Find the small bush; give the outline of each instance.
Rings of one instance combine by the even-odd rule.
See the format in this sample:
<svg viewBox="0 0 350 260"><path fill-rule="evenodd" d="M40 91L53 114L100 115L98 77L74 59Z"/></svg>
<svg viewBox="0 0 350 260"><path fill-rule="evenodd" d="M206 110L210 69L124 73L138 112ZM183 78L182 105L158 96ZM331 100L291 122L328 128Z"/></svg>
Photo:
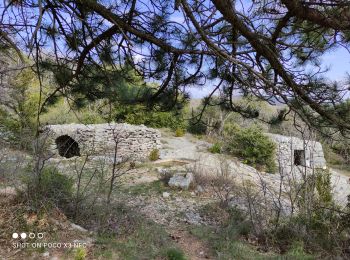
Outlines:
<svg viewBox="0 0 350 260"><path fill-rule="evenodd" d="M209 152L214 153L214 154L217 153L221 153L221 148L222 148L220 143L215 143L209 148Z"/></svg>
<svg viewBox="0 0 350 260"><path fill-rule="evenodd" d="M174 248L171 248L167 250L166 255L168 260L186 260L186 258L183 253L183 252L178 249Z"/></svg>
<svg viewBox="0 0 350 260"><path fill-rule="evenodd" d="M327 143L322 143L322 145L324 153L325 158L327 162L327 164L332 165L343 165L347 162L346 161L340 154L335 152Z"/></svg>
<svg viewBox="0 0 350 260"><path fill-rule="evenodd" d="M230 171L230 167L229 162L224 159L223 158L220 162L220 167L216 172L214 177L211 182L211 187L215 195L220 201L220 206L226 209L229 205L230 200L232 195L236 192L237 188L237 185L236 185L233 177Z"/></svg>
<svg viewBox="0 0 350 260"><path fill-rule="evenodd" d="M332 202L333 200L332 193L331 174L329 170L316 169L316 189L319 196L319 199L321 203L328 204Z"/></svg>
<svg viewBox="0 0 350 260"><path fill-rule="evenodd" d="M78 118L80 123L85 124L98 124L103 123L106 121L101 117L100 113L99 115L96 111L88 111L90 110L84 111L84 110L81 112L80 119L78 115Z"/></svg>
<svg viewBox="0 0 350 260"><path fill-rule="evenodd" d="M150 127L155 128L168 128L175 129L179 126L183 128L186 127L186 121L185 121L181 111L171 111L165 112L150 110L145 107L141 105L132 105L126 106L121 107L117 105L115 109L114 116L116 121L120 122L124 122L137 125L143 124Z"/></svg>
<svg viewBox="0 0 350 260"><path fill-rule="evenodd" d="M189 169L193 174L194 176L196 186L197 185L204 189L211 187L212 182L215 177L209 172L207 168L200 163L200 161L196 161Z"/></svg>
<svg viewBox="0 0 350 260"><path fill-rule="evenodd" d="M185 131L181 128L177 128L175 132L175 136L177 137L181 137L185 135Z"/></svg>
<svg viewBox="0 0 350 260"><path fill-rule="evenodd" d="M200 215L208 221L222 225L226 225L227 222L230 218L230 213L228 212L228 208L222 208L219 202L213 202L213 203L209 203L204 205L199 209Z"/></svg>
<svg viewBox="0 0 350 260"><path fill-rule="evenodd" d="M85 260L87 255L86 250L85 248L77 248L77 249L74 256L74 260Z"/></svg>
<svg viewBox="0 0 350 260"><path fill-rule="evenodd" d="M303 242L297 241L295 242L294 242L289 250L286 255L286 257L290 257L292 259L299 259L310 260L315 259L315 257L306 253L304 249L304 245Z"/></svg>
<svg viewBox="0 0 350 260"><path fill-rule="evenodd" d="M155 161L159 159L160 155L160 154L158 149L154 149L150 152L149 159L151 161Z"/></svg>
<svg viewBox="0 0 350 260"><path fill-rule="evenodd" d="M241 130L241 126L235 123L229 122L231 123L226 123L224 126L223 133L223 137L226 138L230 139L233 136L239 131Z"/></svg>
<svg viewBox="0 0 350 260"><path fill-rule="evenodd" d="M235 207L233 207L229 209L230 219L229 227L230 226L235 228L238 235L248 237L249 235L252 231L252 225L250 221L248 219L245 212Z"/></svg>
<svg viewBox="0 0 350 260"><path fill-rule="evenodd" d="M295 219L291 219L291 221L287 221L280 223L280 224L277 228L273 229L268 229L267 232L269 234L267 237L274 245L276 247L283 253L287 252L295 241L302 240L303 233L300 229L300 225L299 224Z"/></svg>
<svg viewBox="0 0 350 260"><path fill-rule="evenodd" d="M268 172L274 172L276 169L276 165L274 160L275 150L276 148L274 142L264 135L261 129L256 127L249 128L243 129L238 130L232 138L228 146L228 149L233 155L238 156L245 160L247 164L257 167L261 167L265 168Z"/></svg>
<svg viewBox="0 0 350 260"><path fill-rule="evenodd" d="M32 177L27 180L28 190L28 195L31 200L37 205L45 203L45 202L59 207L63 207L71 201L73 192L73 180L65 175L59 173L55 167L45 167L41 172L39 176Z"/></svg>
<svg viewBox="0 0 350 260"><path fill-rule="evenodd" d="M187 129L188 131L189 132L196 135L201 135L205 134L207 130L207 126L201 121L197 122L197 120L193 119L192 118L189 122Z"/></svg>

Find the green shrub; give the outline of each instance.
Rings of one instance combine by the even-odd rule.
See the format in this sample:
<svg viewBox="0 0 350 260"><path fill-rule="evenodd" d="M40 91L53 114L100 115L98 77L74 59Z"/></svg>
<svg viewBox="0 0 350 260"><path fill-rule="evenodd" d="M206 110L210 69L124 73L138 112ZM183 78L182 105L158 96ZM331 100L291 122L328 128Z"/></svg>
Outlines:
<svg viewBox="0 0 350 260"><path fill-rule="evenodd" d="M233 136L228 145L228 150L234 155L242 158L248 164L257 167L262 167L266 170L273 173L276 169L274 158L276 148L274 142L268 138L270 137L265 136L261 129L256 127L249 127L251 128L242 129L238 130Z"/></svg>
<svg viewBox="0 0 350 260"><path fill-rule="evenodd" d="M66 206L70 202L72 198L73 190L73 180L65 175L59 173L55 167L45 167L41 172L39 176L31 176L27 181L28 189L28 193L29 199L33 200L35 207L39 204L48 203L55 206L62 207Z"/></svg>
<svg viewBox="0 0 350 260"><path fill-rule="evenodd" d="M188 124L187 131L191 133L196 135L200 135L205 134L207 130L207 126L201 121L197 122L197 120L195 119L190 119Z"/></svg>
<svg viewBox="0 0 350 260"><path fill-rule="evenodd" d="M171 248L167 250L166 255L168 260L186 260L186 257L185 257L183 252L178 249L174 248Z"/></svg>
<svg viewBox="0 0 350 260"><path fill-rule="evenodd" d="M141 105L133 105L131 106L127 106L119 107L119 106L115 108L114 115L115 120L119 122L124 122L137 125L143 124L150 127L157 128L167 128L176 129L177 127L186 128L186 123L181 112L182 111L167 111L169 112L150 110L145 107Z"/></svg>
<svg viewBox="0 0 350 260"><path fill-rule="evenodd" d="M97 106L93 103L86 107L81 108L77 108L73 107L73 111L70 104L67 101L66 103L64 98L60 98L54 105L48 107L45 113L41 117L41 121L45 124L67 124L71 123L94 124L105 123L107 122L103 117L102 112L99 112Z"/></svg>
<svg viewBox="0 0 350 260"><path fill-rule="evenodd" d="M328 204L332 202L333 200L332 193L331 174L329 170L317 169L316 172L316 189L319 196L319 199L321 203Z"/></svg>
<svg viewBox="0 0 350 260"><path fill-rule="evenodd" d="M221 150L222 148L220 143L215 143L209 148L209 152L214 153L214 154L217 153L221 153Z"/></svg>
<svg viewBox="0 0 350 260"><path fill-rule="evenodd" d="M86 249L84 248L77 248L75 252L74 259L75 260L85 260L87 255Z"/></svg>
<svg viewBox="0 0 350 260"><path fill-rule="evenodd" d="M346 162L346 160L338 153L333 149L331 147L329 144L323 142L322 145L324 153L324 156L326 160L327 164L334 166L335 165L344 165Z"/></svg>
<svg viewBox="0 0 350 260"><path fill-rule="evenodd" d="M252 231L252 225L250 221L249 222L246 215L247 214L235 207L229 209L229 214L230 216L228 228L229 229L231 228L236 230L236 232L238 235L248 237L248 236Z"/></svg>
<svg viewBox="0 0 350 260"><path fill-rule="evenodd" d="M295 259L310 260L315 259L315 257L306 253L304 249L304 245L303 242L297 241L295 241L291 246L291 247L288 252L287 251L286 257L291 259Z"/></svg>
<svg viewBox="0 0 350 260"><path fill-rule="evenodd" d="M185 131L181 128L177 128L175 131L175 136L177 137L181 137L185 135Z"/></svg>
<svg viewBox="0 0 350 260"><path fill-rule="evenodd" d="M227 122L224 126L223 134L224 138L228 138L229 139L233 136L239 131L241 130L241 128L238 124L230 122L228 124Z"/></svg>
<svg viewBox="0 0 350 260"><path fill-rule="evenodd" d="M151 161L155 161L159 159L160 155L160 154L158 149L154 149L150 152L149 156L149 160Z"/></svg>
<svg viewBox="0 0 350 260"><path fill-rule="evenodd" d="M95 111L84 110L80 112L80 117L78 116L80 123L85 124L98 124L105 123L105 122L101 116L100 114L99 114Z"/></svg>

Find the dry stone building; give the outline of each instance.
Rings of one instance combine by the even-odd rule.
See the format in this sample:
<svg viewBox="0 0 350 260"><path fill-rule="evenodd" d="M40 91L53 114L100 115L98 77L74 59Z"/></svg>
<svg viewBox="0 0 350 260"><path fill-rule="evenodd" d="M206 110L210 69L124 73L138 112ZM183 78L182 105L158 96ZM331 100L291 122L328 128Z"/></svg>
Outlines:
<svg viewBox="0 0 350 260"><path fill-rule="evenodd" d="M309 170L322 168L322 169L326 167L326 162L323 151L321 143L314 141L309 140L305 140L295 137L290 137L281 135L273 134L267 134L276 144L276 163L279 167L279 171L284 174L288 174L297 171Z"/></svg>
<svg viewBox="0 0 350 260"><path fill-rule="evenodd" d="M108 156L113 155L116 148L118 149L118 157L122 158L127 157L134 160L147 158L153 149L158 149L161 147L160 136L160 132L155 129L149 128L143 125L138 126L126 124L108 123L104 124L87 124L89 125L79 124L49 125L44 127L41 134L45 139L45 143L48 144L48 148L53 157L63 157L70 158L75 156L88 155Z"/></svg>

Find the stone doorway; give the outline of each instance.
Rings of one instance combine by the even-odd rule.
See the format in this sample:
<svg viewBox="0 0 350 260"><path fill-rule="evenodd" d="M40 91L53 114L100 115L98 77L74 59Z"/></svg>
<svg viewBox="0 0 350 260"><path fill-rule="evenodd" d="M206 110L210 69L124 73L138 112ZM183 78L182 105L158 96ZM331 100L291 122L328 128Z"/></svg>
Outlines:
<svg viewBox="0 0 350 260"><path fill-rule="evenodd" d="M299 166L306 166L305 151L306 150L294 150L294 165Z"/></svg>
<svg viewBox="0 0 350 260"><path fill-rule="evenodd" d="M61 135L63 136L59 136L55 141L55 143L56 143L59 155L63 157L70 158L76 156L80 156L80 150L79 145L74 139L67 135Z"/></svg>

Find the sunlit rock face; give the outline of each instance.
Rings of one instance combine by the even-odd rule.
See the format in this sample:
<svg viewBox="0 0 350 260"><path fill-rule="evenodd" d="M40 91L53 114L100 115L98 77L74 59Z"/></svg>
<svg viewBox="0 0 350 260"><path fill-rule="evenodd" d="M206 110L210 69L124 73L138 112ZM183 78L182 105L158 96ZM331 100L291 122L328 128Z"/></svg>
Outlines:
<svg viewBox="0 0 350 260"><path fill-rule="evenodd" d="M321 143L315 141L309 140L305 140L295 137L290 137L281 135L271 134L267 134L276 144L276 164L280 173L285 174L296 172L311 171L317 169L322 169L326 168L326 161L324 157L323 149Z"/></svg>
<svg viewBox="0 0 350 260"><path fill-rule="evenodd" d="M48 150L52 157L60 157L71 158L77 156L84 156L88 155L95 156L113 156L116 150L118 157L126 157L134 159L143 159L147 158L153 149L159 149L161 146L160 138L161 136L159 131L155 129L149 128L143 125L135 125L111 123L105 124L89 124L91 125L77 124L48 125L43 128L41 132L41 138L48 148Z"/></svg>

